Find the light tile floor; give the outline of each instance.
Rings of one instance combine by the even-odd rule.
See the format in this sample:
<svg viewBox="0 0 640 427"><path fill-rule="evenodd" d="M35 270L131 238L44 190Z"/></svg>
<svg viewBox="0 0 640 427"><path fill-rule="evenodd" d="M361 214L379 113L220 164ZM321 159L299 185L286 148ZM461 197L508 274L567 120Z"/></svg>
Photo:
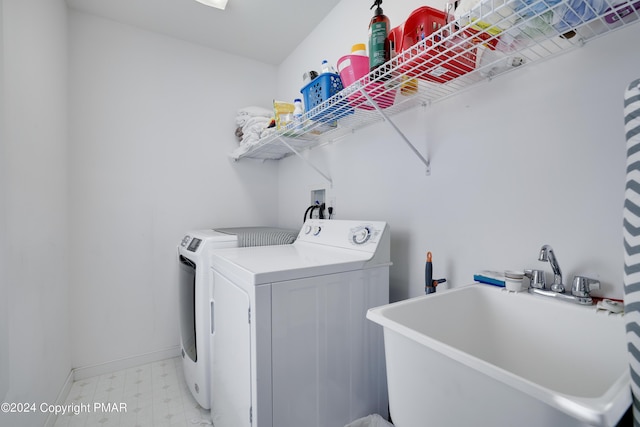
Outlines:
<svg viewBox="0 0 640 427"><path fill-rule="evenodd" d="M185 382L180 358L173 358L74 382L65 403L74 413L58 416L54 427L193 427L211 425L209 411L200 407L192 396Z"/></svg>

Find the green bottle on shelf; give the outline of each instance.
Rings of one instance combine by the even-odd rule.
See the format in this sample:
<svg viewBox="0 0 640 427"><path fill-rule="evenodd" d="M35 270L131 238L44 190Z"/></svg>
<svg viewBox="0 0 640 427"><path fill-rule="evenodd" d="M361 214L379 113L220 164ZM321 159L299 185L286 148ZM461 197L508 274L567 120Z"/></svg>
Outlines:
<svg viewBox="0 0 640 427"><path fill-rule="evenodd" d="M376 8L369 25L369 63L371 72L378 71L377 73L372 73L371 78L376 78L379 74L383 74L385 70L377 70L380 66L389 61L391 56L390 47L390 42L388 37L390 29L390 21L381 8L382 0L375 0L370 9Z"/></svg>

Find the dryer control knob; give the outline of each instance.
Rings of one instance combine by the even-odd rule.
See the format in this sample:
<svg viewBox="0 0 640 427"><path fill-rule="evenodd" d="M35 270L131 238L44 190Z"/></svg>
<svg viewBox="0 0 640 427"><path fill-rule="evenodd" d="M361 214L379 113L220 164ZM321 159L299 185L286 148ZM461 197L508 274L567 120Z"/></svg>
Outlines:
<svg viewBox="0 0 640 427"><path fill-rule="evenodd" d="M316 226L315 228L314 226L314 230L313 234L316 236L319 235L320 231L321 233L322 228L320 226Z"/></svg>
<svg viewBox="0 0 640 427"><path fill-rule="evenodd" d="M369 228L370 227L362 227L354 232L352 236L353 243L360 245L366 243L369 239L371 236L371 232Z"/></svg>
<svg viewBox="0 0 640 427"><path fill-rule="evenodd" d="M309 234L311 232L312 228L310 225L307 225L304 230L305 235L306 234Z"/></svg>

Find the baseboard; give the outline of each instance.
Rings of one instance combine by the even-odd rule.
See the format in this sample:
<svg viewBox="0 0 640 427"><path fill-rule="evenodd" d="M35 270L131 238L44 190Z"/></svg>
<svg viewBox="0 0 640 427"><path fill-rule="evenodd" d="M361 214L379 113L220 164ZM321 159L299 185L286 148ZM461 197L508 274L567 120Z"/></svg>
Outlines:
<svg viewBox="0 0 640 427"><path fill-rule="evenodd" d="M55 401L55 405L62 405L66 400L73 384L74 380L74 372L72 368L67 376L65 381ZM44 427L53 427L55 424L57 419L57 415L53 412L49 412L44 424Z"/></svg>
<svg viewBox="0 0 640 427"><path fill-rule="evenodd" d="M90 366L73 368L73 380L76 381L91 377L126 369L141 365L180 356L180 346L173 346L166 349L156 351L107 362Z"/></svg>

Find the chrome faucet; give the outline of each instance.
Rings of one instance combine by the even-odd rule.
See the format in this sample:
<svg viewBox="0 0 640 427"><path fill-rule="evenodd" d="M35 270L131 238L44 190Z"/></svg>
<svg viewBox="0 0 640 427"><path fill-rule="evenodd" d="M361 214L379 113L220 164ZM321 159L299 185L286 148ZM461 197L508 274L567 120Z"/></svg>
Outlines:
<svg viewBox="0 0 640 427"><path fill-rule="evenodd" d="M539 255L539 261L549 262L554 274L554 281L549 290L546 287L544 276L544 272L540 270L525 270L525 274L530 280L529 293L550 297L564 301L571 302L583 305L593 305L593 300L590 295L591 290L600 289L600 281L582 276L574 276L572 284L571 294L565 293L565 289L560 268L552 248L548 245L544 245L541 249Z"/></svg>
<svg viewBox="0 0 640 427"><path fill-rule="evenodd" d="M530 282L530 287L541 289L546 289L546 282L545 275L544 271L535 269L537 270L526 269L524 272L525 276L529 278Z"/></svg>
<svg viewBox="0 0 640 427"><path fill-rule="evenodd" d="M553 283L550 288L553 292L564 293L565 289L563 282L562 273L556 257L554 252L551 246L546 244L542 246L539 255L538 260L544 262L548 261L550 263L552 270L554 274L554 279Z"/></svg>

